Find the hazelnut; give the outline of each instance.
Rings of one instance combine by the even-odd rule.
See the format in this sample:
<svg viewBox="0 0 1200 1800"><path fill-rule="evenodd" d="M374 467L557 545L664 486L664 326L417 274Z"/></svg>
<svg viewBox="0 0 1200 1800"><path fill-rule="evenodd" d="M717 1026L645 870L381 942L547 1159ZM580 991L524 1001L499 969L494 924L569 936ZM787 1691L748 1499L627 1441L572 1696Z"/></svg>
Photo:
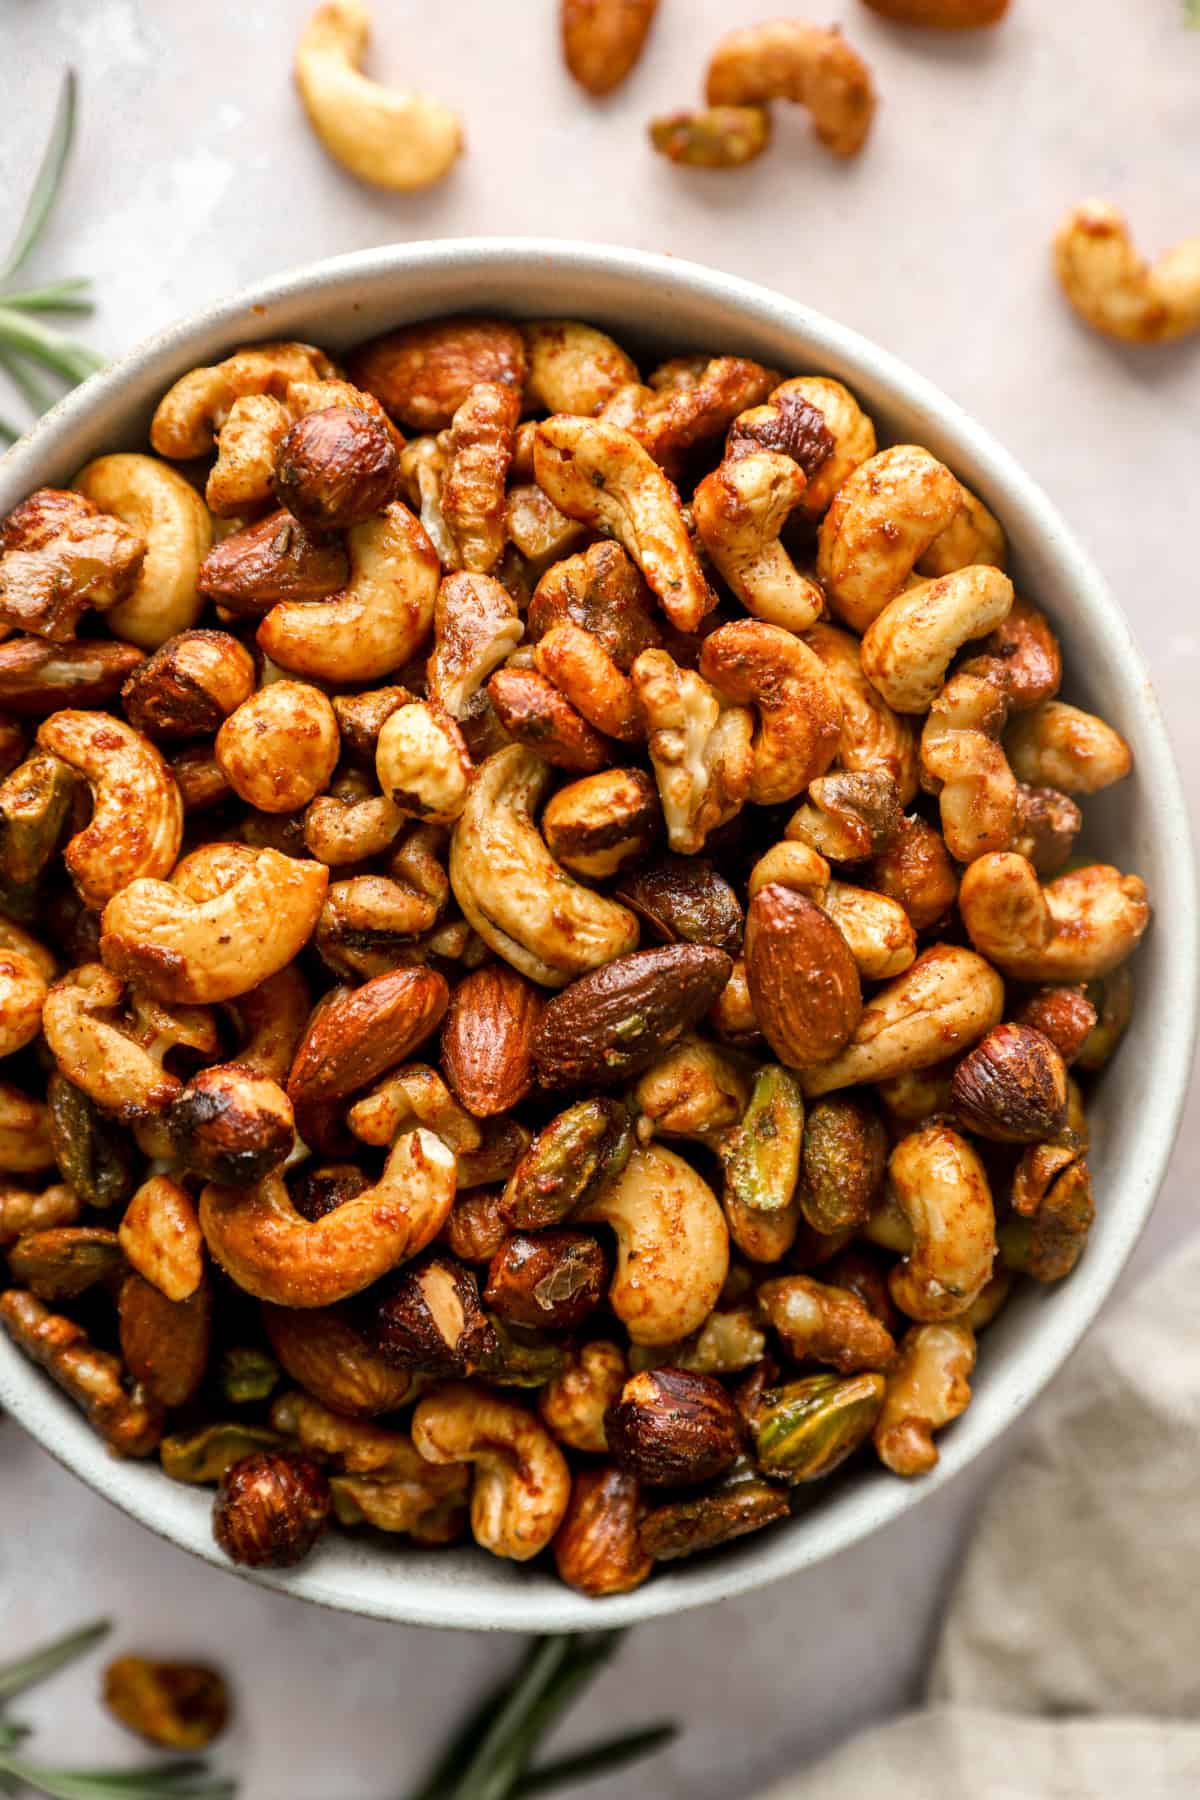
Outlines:
<svg viewBox="0 0 1200 1800"><path fill-rule="evenodd" d="M1067 1079L1064 1061L1048 1038L1030 1026L1008 1023L995 1026L957 1066L949 1089L954 1112L965 1127L978 1135L998 1142L1029 1143L1054 1135L1065 1126L1067 1113Z"/></svg>
<svg viewBox="0 0 1200 1800"><path fill-rule="evenodd" d="M461 1375L471 1373L496 1346L495 1334L482 1309L475 1274L448 1255L435 1252L405 1267L383 1297L375 1314L374 1335L378 1348L389 1363L442 1376Z"/></svg>
<svg viewBox="0 0 1200 1800"><path fill-rule="evenodd" d="M700 1484L719 1475L732 1465L741 1450L742 1430L739 1413L729 1394L716 1379L672 1367L635 1373L625 1385L619 1399L606 1415L606 1433L610 1449L620 1466L650 1485L675 1486Z"/></svg>
<svg viewBox="0 0 1200 1800"><path fill-rule="evenodd" d="M652 1572L653 1560L641 1550L638 1540L638 1520L642 1510L638 1480L624 1470L608 1465L580 1470L574 1477L568 1505L552 1546L559 1578L578 1591L595 1597L627 1592L641 1584Z"/></svg>
<svg viewBox="0 0 1200 1800"><path fill-rule="evenodd" d="M1016 1016L1016 1022L1039 1031L1049 1039L1068 1067L1075 1061L1097 1021L1098 1013L1083 985L1040 987L1023 1003Z"/></svg>
<svg viewBox="0 0 1200 1800"><path fill-rule="evenodd" d="M237 639L224 632L201 630L183 632L168 640L134 670L120 692L126 715L134 728L155 740L184 739L212 734L255 690L255 670L252 656Z"/></svg>
<svg viewBox="0 0 1200 1800"><path fill-rule="evenodd" d="M565 1229L551 1229L532 1234L516 1233L500 1247L490 1263L484 1299L489 1307L514 1324L567 1330L578 1325L603 1300L609 1277L608 1259L596 1238L584 1232Z"/></svg>
<svg viewBox="0 0 1200 1800"><path fill-rule="evenodd" d="M290 428L278 449L273 480L276 498L309 530L346 530L380 512L394 496L399 480L399 454L392 434L382 420L354 407L334 406L305 415Z"/></svg>
<svg viewBox="0 0 1200 1800"><path fill-rule="evenodd" d="M453 1256L465 1263L489 1263L507 1236L510 1228L500 1210L503 1189L481 1187L459 1194L443 1228L442 1238Z"/></svg>
<svg viewBox="0 0 1200 1800"><path fill-rule="evenodd" d="M331 1506L331 1496L326 1477L317 1463L309 1457L264 1450L242 1458L224 1471L214 1500L213 1537L233 1562L252 1567L289 1567L299 1563L309 1554L326 1529Z"/></svg>
<svg viewBox="0 0 1200 1800"><path fill-rule="evenodd" d="M253 1183L286 1160L296 1140L292 1105L278 1084L234 1063L199 1071L169 1106L165 1122L168 1133L184 1166L210 1180L223 1183Z"/></svg>

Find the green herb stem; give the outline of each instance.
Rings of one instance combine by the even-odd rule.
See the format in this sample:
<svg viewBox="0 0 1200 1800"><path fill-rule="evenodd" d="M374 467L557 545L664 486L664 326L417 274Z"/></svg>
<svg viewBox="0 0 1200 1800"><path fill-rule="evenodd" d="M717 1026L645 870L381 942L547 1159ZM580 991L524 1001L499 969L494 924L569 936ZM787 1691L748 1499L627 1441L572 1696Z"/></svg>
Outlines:
<svg viewBox="0 0 1200 1800"><path fill-rule="evenodd" d="M0 1665L0 1706L47 1679L94 1648L111 1631L111 1620L100 1619L69 1633L36 1652Z"/></svg>
<svg viewBox="0 0 1200 1800"><path fill-rule="evenodd" d="M96 352L51 327L39 324L31 317L8 307L0 296L0 348L26 356L73 383L78 383L105 366L105 359Z"/></svg>
<svg viewBox="0 0 1200 1800"><path fill-rule="evenodd" d="M657 1752L678 1737L678 1727L671 1722L661 1722L613 1738L566 1755L527 1773L513 1790L513 1800L528 1800L532 1796L549 1792L561 1787L607 1774Z"/></svg>
<svg viewBox="0 0 1200 1800"><path fill-rule="evenodd" d="M3 305L9 309L90 314L95 308L88 294L90 283L86 278L69 278L18 292L2 293Z"/></svg>
<svg viewBox="0 0 1200 1800"><path fill-rule="evenodd" d="M50 135L16 234L4 264L0 268L0 284L9 281L31 253L44 229L57 197L73 140L77 101L77 79L73 69L68 69L64 75Z"/></svg>

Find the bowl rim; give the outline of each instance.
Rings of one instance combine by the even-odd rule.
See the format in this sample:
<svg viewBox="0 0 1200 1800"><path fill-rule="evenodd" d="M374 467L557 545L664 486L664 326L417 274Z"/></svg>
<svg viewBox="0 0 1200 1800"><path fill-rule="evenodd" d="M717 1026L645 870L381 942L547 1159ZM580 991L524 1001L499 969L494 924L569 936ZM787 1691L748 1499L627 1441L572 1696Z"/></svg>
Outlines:
<svg viewBox="0 0 1200 1800"><path fill-rule="evenodd" d="M686 260L616 245L526 237L470 237L391 244L316 261L256 282L155 332L70 393L0 458L0 486L26 465L68 450L72 433L132 383L178 361L180 371L217 353L208 345L250 340L269 332L271 309L289 301L338 297L344 305L355 280L411 276L529 278L532 301L548 262L580 277L651 283L659 300L679 298L731 308L752 327L805 337L815 362L852 369L908 407L923 412L987 488L1020 514L1026 535L1049 547L1083 595L1090 622L1125 669L1125 697L1141 725L1138 777L1153 794L1164 835L1175 851L1167 868L1172 930L1166 953L1175 1008L1159 1044L1160 1079L1148 1101L1144 1154L1102 1261L1089 1255L1039 1333L1045 1360L1036 1368L1006 1372L1013 1393L979 1425L971 1408L945 1445L937 1470L921 1480L864 1488L834 1530L766 1534L773 1553L712 1559L691 1566L685 1586L662 1575L632 1593L597 1602L566 1590L526 1592L520 1580L479 1597L471 1563L444 1584L414 1594L402 1575L348 1595L320 1559L288 1573L246 1570L228 1563L185 1507L173 1507L138 1476L147 1466L115 1461L71 1405L0 1331L0 1404L55 1458L102 1497L155 1532L224 1571L340 1611L395 1622L459 1629L575 1631L669 1616L753 1590L849 1548L950 1481L1020 1416L1062 1366L1107 1299L1146 1223L1170 1156L1187 1091L1196 1031L1198 960L1196 882L1187 803L1163 718L1128 623L1093 562L1041 488L998 441L931 381L861 334L766 286Z"/></svg>

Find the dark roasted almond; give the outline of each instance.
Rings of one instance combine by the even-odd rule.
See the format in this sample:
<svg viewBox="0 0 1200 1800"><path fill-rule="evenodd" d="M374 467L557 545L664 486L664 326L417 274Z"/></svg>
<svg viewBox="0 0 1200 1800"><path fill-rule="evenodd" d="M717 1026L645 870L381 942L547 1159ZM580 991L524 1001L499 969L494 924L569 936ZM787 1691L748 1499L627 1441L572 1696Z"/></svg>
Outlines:
<svg viewBox="0 0 1200 1800"><path fill-rule="evenodd" d="M758 891L748 911L745 942L747 981L757 1021L780 1062L801 1070L832 1058L847 1044L857 1025L863 1007L857 967L842 935L828 915L806 897L776 882Z"/></svg>
<svg viewBox="0 0 1200 1800"><path fill-rule="evenodd" d="M441 1058L446 1079L461 1104L477 1118L496 1117L517 1105L528 1093L533 1081L532 1043L542 1009L542 998L532 983L508 965L496 963L470 973L453 990L442 1029Z"/></svg>
<svg viewBox="0 0 1200 1800"><path fill-rule="evenodd" d="M581 977L553 997L546 1006L534 1038L533 1053L541 1084L552 1088L618 1081L643 1069L705 1015L729 979L733 964L727 953L707 945L679 944L631 953Z"/></svg>

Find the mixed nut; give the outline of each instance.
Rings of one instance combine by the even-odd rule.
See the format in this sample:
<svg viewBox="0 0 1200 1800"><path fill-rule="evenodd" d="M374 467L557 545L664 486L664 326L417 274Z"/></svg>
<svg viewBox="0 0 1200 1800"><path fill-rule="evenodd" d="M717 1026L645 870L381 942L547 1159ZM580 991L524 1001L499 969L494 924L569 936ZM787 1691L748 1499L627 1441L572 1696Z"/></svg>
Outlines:
<svg viewBox="0 0 1200 1800"><path fill-rule="evenodd" d="M999 521L925 448L887 445L844 385L730 355L680 355L646 373L600 329L577 322L448 318L400 328L335 363L305 343L260 343L182 377L158 403L147 452L99 456L64 490L41 489L8 516L0 541L0 1017L1 1323L121 1456L157 1456L170 1478L216 1486L214 1535L234 1561L282 1567L309 1554L331 1523L528 1561L550 1550L561 1578L588 1595L629 1590L655 1568L788 1517L791 1489L825 1477L868 1445L898 1475L933 1467L938 1433L968 1405L977 1339L1021 1277L1058 1281L1082 1253L1094 1210L1083 1087L1112 1056L1133 1006L1128 962L1150 918L1141 880L1075 855L1080 800L1129 772L1129 747L1109 725L1058 698L1062 658L1050 620L1012 588Z"/></svg>

